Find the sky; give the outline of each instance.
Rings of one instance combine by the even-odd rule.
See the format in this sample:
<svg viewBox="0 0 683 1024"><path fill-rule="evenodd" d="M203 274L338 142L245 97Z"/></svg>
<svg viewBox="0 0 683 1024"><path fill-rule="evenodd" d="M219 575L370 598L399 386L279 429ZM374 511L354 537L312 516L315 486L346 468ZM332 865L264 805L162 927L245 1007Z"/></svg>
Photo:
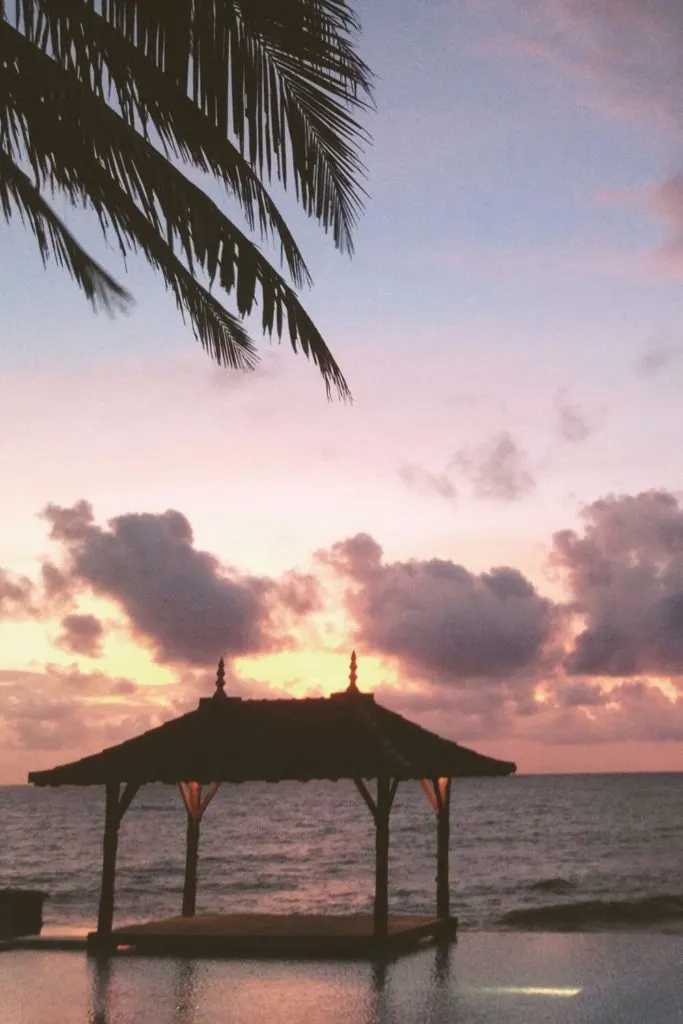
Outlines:
<svg viewBox="0 0 683 1024"><path fill-rule="evenodd" d="M91 753L191 708L212 691L218 657L226 657L228 691L245 697L323 695L346 687L350 650L358 650L358 684L387 706L463 744L516 762L521 772L683 770L683 494L680 459L683 364L683 8L664 0L362 1L360 51L376 75L376 111L368 116L367 201L350 260L285 197L282 204L312 270L314 285L302 298L347 376L354 403L329 402L316 369L283 345L263 341L261 366L249 376L212 366L152 271L134 258L125 265L85 212L60 209L89 250L134 293L135 305L125 316L97 316L61 270L43 266L32 239L16 220L0 232L0 469L3 485L0 543L0 782L23 782L27 773Z"/></svg>

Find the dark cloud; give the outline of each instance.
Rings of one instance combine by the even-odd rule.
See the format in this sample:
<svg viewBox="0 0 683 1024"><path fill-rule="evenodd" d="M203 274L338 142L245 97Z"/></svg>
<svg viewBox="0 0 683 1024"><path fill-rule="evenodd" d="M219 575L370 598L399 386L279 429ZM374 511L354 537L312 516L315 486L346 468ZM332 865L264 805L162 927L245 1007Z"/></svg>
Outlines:
<svg viewBox="0 0 683 1024"><path fill-rule="evenodd" d="M568 443L575 444L583 442L593 433L594 427L586 415L579 406L570 402L567 397L566 392L560 390L555 401L556 427L560 439Z"/></svg>
<svg viewBox="0 0 683 1024"><path fill-rule="evenodd" d="M381 567L383 552L382 547L368 533L360 533L344 541L335 543L329 550L318 551L315 557L318 562L329 565L339 573L352 578L357 581L366 581L372 578Z"/></svg>
<svg viewBox="0 0 683 1024"><path fill-rule="evenodd" d="M562 572L581 627L565 663L569 672L584 675L629 676L644 674L676 675L683 672L683 511L674 495L663 491L651 491L632 496L611 497L591 503L583 512L584 531L565 530L554 535L552 561Z"/></svg>
<svg viewBox="0 0 683 1024"><path fill-rule="evenodd" d="M584 509L582 528L556 533L551 558L566 584L568 604L546 600L519 570L506 566L475 573L445 558L387 562L380 544L366 532L343 540L316 554L316 575L293 570L276 579L245 576L195 547L191 525L180 512L121 515L100 527L86 501L69 508L49 506L46 513L58 557L43 565L41 585L8 575L13 606L61 616L59 643L78 654L96 656L105 631L100 620L77 609L81 596L92 593L116 602L128 617L137 636L152 647L159 661L176 664L177 683L144 688L130 680L52 667L43 672L0 672L0 748L90 751L130 736L195 706L199 697L211 693L217 657L278 649L295 623L324 609L322 574L331 572L333 587L342 588L361 658L364 651L385 659L401 686L379 685L377 699L433 729L460 740L584 744L661 739L664 743L683 741L683 508L671 493L656 490L633 496L607 497ZM279 696L264 684L237 677L228 664L228 691L241 696ZM671 700L647 676L666 677L680 697Z"/></svg>
<svg viewBox="0 0 683 1024"><path fill-rule="evenodd" d="M555 561L566 577L572 600L568 606L545 600L518 570L504 567L477 574L444 559L385 563L381 546L366 533L338 543L317 557L347 581L346 604L356 628L355 641L359 649L397 661L402 685L380 685L376 698L436 731L467 742L514 739L544 744L590 744L654 740L678 743L683 737L683 673L671 641L664 644L661 628L654 631L659 669L667 665L670 683L680 691L679 700L672 699L647 680L642 656L627 664L623 657L611 664L589 664L581 657L588 634L599 629L606 606L633 616L621 634L622 644L632 643L631 634L638 636L640 618L648 621L641 603L633 606L623 577L611 577L615 562L636 573L649 558L665 574L674 567L665 553L683 549L683 514L670 495L657 494L596 502L587 513L587 520L595 524L590 537L567 531L555 537ZM614 587L607 605L593 596L612 580ZM621 681L605 682L604 675L621 676Z"/></svg>
<svg viewBox="0 0 683 1024"><path fill-rule="evenodd" d="M528 455L508 432L502 432L492 439L477 447L460 449L453 458L448 467L461 472L469 481L477 498L504 501L515 501L529 495L535 490L536 481L528 466Z"/></svg>
<svg viewBox="0 0 683 1024"><path fill-rule="evenodd" d="M71 590L71 583L67 575L50 561L45 561L41 567L41 576L44 595L47 602L53 602L57 604L70 602L72 597Z"/></svg>
<svg viewBox="0 0 683 1024"><path fill-rule="evenodd" d="M35 611L35 587L31 580L25 577L16 575L0 568L0 618L19 618L32 615Z"/></svg>
<svg viewBox="0 0 683 1024"><path fill-rule="evenodd" d="M98 657L101 653L101 648L104 635L104 627L98 618L89 614L71 614L64 617L61 622L62 632L56 640L59 645L72 653L92 657Z"/></svg>
<svg viewBox="0 0 683 1024"><path fill-rule="evenodd" d="M278 600L283 609L291 613L296 617L302 617L320 610L323 605L323 592L320 582L314 575L295 571L287 572L277 583L277 592Z"/></svg>
<svg viewBox="0 0 683 1024"><path fill-rule="evenodd" d="M125 513L110 520L105 528L95 524L91 505L83 500L70 508L48 505L43 514L51 526L51 538L62 546L64 562L56 568L65 589L71 592L86 588L97 595L114 600L125 611L137 636L151 645L159 662L205 665L215 663L219 658L258 653L281 646L287 640L272 629L274 612L284 608L291 618L309 611L316 601L314 584L303 576L289 577L282 582L243 574L222 565L213 555L195 548L192 529L185 515L172 509L160 514Z"/></svg>
<svg viewBox="0 0 683 1024"><path fill-rule="evenodd" d="M608 699L608 693L601 685L584 680L570 680L553 691L558 702L562 707L595 707L604 705Z"/></svg>
<svg viewBox="0 0 683 1024"><path fill-rule="evenodd" d="M383 563L381 546L365 533L334 545L327 555L327 561L350 580L347 605L356 623L358 641L375 652L396 657L417 675L449 682L485 677L496 679L537 667L554 629L553 604L539 596L532 584L517 569L502 567L477 575L448 560L436 560Z"/></svg>
<svg viewBox="0 0 683 1024"><path fill-rule="evenodd" d="M454 485L446 473L436 474L416 464L406 463L399 468L399 477L409 488L421 493L435 495L453 503L457 502L457 492Z"/></svg>

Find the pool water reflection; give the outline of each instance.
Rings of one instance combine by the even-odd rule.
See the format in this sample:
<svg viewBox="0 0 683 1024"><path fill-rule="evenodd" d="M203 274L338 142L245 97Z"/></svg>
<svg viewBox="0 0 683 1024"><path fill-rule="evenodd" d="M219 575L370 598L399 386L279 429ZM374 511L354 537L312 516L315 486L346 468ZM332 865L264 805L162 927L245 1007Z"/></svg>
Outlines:
<svg viewBox="0 0 683 1024"><path fill-rule="evenodd" d="M519 934L469 933L451 948L429 948L389 963L224 960L137 957L87 958L82 953L19 951L0 954L0 1020L6 1024L270 1024L498 1024L560 1024L590 1020L596 1024L636 1024L683 1021L683 988L679 979L683 942L680 936Z"/></svg>

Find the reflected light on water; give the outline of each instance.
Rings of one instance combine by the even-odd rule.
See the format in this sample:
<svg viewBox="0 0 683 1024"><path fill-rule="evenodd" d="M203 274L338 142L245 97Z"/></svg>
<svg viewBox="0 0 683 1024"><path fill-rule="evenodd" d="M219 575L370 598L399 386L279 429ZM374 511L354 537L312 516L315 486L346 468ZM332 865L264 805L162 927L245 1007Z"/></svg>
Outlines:
<svg viewBox="0 0 683 1024"><path fill-rule="evenodd" d="M579 995L582 990L580 987L552 987L530 986L490 986L477 989L476 991L487 994L531 995L553 997L559 998L572 997Z"/></svg>

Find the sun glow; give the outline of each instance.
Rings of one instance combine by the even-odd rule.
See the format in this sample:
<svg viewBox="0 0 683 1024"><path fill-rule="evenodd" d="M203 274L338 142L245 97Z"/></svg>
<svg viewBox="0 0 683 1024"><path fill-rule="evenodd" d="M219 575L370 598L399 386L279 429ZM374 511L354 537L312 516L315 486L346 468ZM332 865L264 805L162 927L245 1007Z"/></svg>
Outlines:
<svg viewBox="0 0 683 1024"><path fill-rule="evenodd" d="M294 650L237 659L234 664L239 677L266 685L274 690L280 690L294 697L323 696L345 689L348 684L348 662L353 642L349 640L342 649L324 650ZM361 691L372 692L382 684L393 680L382 660L371 656L359 656L358 675L358 685Z"/></svg>

